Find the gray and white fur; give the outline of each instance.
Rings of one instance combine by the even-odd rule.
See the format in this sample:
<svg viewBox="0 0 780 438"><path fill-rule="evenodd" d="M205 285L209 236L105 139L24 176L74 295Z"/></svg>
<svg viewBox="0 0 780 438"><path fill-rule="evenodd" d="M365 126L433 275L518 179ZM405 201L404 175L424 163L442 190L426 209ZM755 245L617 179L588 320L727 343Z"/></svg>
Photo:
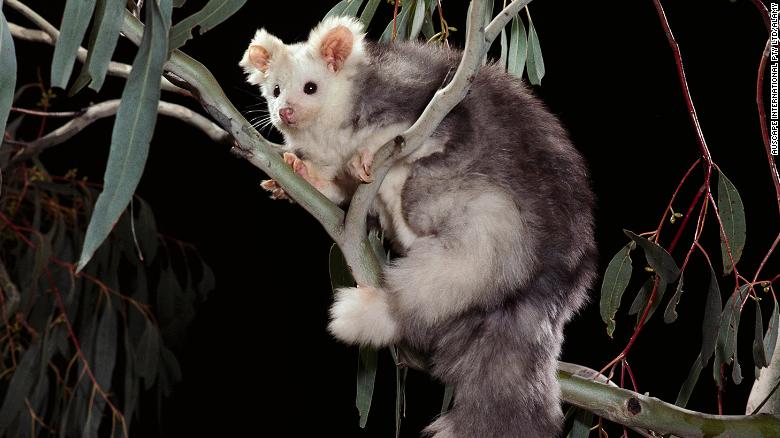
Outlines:
<svg viewBox="0 0 780 438"><path fill-rule="evenodd" d="M361 287L338 290L328 329L343 342L381 347L400 342L429 356L432 375L455 388L454 407L425 430L436 438L556 437L563 422L556 371L565 324L585 301L595 274L596 252L593 235L593 197L585 164L556 118L518 80L490 63L478 72L465 99L448 115L421 149L394 167L383 183L372 209L400 256L385 268L381 288ZM436 45L403 42L381 45L364 40L361 25L351 18L328 19L315 28L306 42L287 46L263 30L258 32L241 62L252 84L259 84L268 103L274 125L285 135L290 165L335 202L347 202L357 184L370 178L371 156L382 145L411 126L457 65L462 53Z"/></svg>

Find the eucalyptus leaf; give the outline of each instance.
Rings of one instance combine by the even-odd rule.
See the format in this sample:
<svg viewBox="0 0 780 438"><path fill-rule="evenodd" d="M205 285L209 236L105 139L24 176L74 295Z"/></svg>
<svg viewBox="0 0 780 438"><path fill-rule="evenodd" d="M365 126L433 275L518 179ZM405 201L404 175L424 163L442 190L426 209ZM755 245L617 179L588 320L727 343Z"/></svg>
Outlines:
<svg viewBox="0 0 780 438"><path fill-rule="evenodd" d="M755 326L753 348L753 355L754 363L757 367L762 368L769 365L769 359L766 354L764 346L764 340L763 323L760 304L760 301L755 301L756 316L755 317Z"/></svg>
<svg viewBox="0 0 780 438"><path fill-rule="evenodd" d="M445 385L445 387L440 414L441 415L445 414L449 410L451 406L454 394L454 385Z"/></svg>
<svg viewBox="0 0 780 438"><path fill-rule="evenodd" d="M519 16L515 16L512 21L511 33L509 43L509 47L507 71L518 78L522 77L526 64L528 52L528 44L525 26Z"/></svg>
<svg viewBox="0 0 780 438"><path fill-rule="evenodd" d="M8 25L1 8L0 11L0 134L4 134L8 118L13 101L16 81L17 69L15 49L13 41ZM0 7L4 1L0 0Z"/></svg>
<svg viewBox="0 0 780 438"><path fill-rule="evenodd" d="M538 36L535 28L533 22L529 21L528 46L529 46L527 62L529 81L534 85L541 85L541 81L545 74L545 67Z"/></svg>
<svg viewBox="0 0 780 438"><path fill-rule="evenodd" d="M721 305L722 299L716 275L711 265L709 266L710 276L710 280L705 305L702 323L702 338L701 363L702 369L708 362L716 348L716 344L721 327L722 321L721 316L722 310Z"/></svg>
<svg viewBox="0 0 780 438"><path fill-rule="evenodd" d="M676 405L684 408L687 404L703 369L704 366L701 353L700 353L694 362L685 381L682 385L678 394L675 404Z"/></svg>
<svg viewBox="0 0 780 438"><path fill-rule="evenodd" d="M40 361L41 347L40 342L35 342L22 354L7 386L5 392L2 405L0 405L0 436L2 436L17 416L20 411L25 407L24 401L36 383L39 374L36 367Z"/></svg>
<svg viewBox="0 0 780 438"><path fill-rule="evenodd" d="M742 200L736 188L733 184L723 173L719 171L718 176L718 212L723 228L721 231L721 249L724 274L728 274L734 269L729 256L729 247L734 263L737 263L741 257L744 247L746 239L746 225L744 208ZM728 248L725 241L728 240Z"/></svg>
<svg viewBox="0 0 780 438"><path fill-rule="evenodd" d="M379 5L382 0L369 0L362 12L360 16L360 20L363 24L366 29L367 29L372 20Z"/></svg>
<svg viewBox="0 0 780 438"><path fill-rule="evenodd" d="M778 335L778 325L780 325L780 315L778 307L778 302L773 297L774 304L772 314L770 318L766 333L764 337L764 348L767 359L771 362L774 352Z"/></svg>
<svg viewBox="0 0 780 438"><path fill-rule="evenodd" d="M139 344L135 348L136 353L134 367L137 371L139 376L144 380L146 391L150 388L154 382L158 373L159 360L160 354L160 338L158 329L148 320Z"/></svg>
<svg viewBox="0 0 780 438"><path fill-rule="evenodd" d="M88 53L80 74L76 81L70 94L75 94L84 85L89 84L90 88L96 91L100 90L104 82L110 62L118 41L123 15L126 4L126 0L97 0L97 6L95 14L95 18L90 35L90 41Z"/></svg>
<svg viewBox="0 0 780 438"><path fill-rule="evenodd" d="M643 284L635 296L629 309L629 315L636 315L640 316L646 306L648 300L653 288L655 281L655 276L650 276Z"/></svg>
<svg viewBox="0 0 780 438"><path fill-rule="evenodd" d="M426 8L423 0L416 0L416 4L412 21L409 33L409 39L412 40L416 39L422 29L426 15Z"/></svg>
<svg viewBox="0 0 780 438"><path fill-rule="evenodd" d="M663 281L670 283L675 281L679 275L680 271L671 255L664 249L657 244L628 230L624 230L624 233L630 238L635 241L640 248L644 251L647 261L657 274L658 273Z"/></svg>
<svg viewBox="0 0 780 438"><path fill-rule="evenodd" d="M342 0L330 9L326 14L324 18L335 16L341 16L344 12L349 4L350 0Z"/></svg>
<svg viewBox="0 0 780 438"><path fill-rule="evenodd" d="M397 33L396 38L399 42L407 39L407 24L410 13L416 3L411 0L408 2L404 2L395 20L391 20L378 41L382 43L386 43L393 40L393 35L394 21L396 22L395 26Z"/></svg>
<svg viewBox="0 0 780 438"><path fill-rule="evenodd" d="M185 18L172 27L170 31L170 45L169 50L172 51L182 46L189 40L193 38L193 32L197 27L197 32L200 36L226 20L237 12L246 2L246 0L210 0L201 10Z"/></svg>
<svg viewBox="0 0 780 438"><path fill-rule="evenodd" d="M593 413L584 409L577 409L577 413L574 420L571 431L567 436L567 438L586 438L590 435L590 431L593 423Z"/></svg>
<svg viewBox="0 0 780 438"><path fill-rule="evenodd" d="M186 1L187 0L173 0L173 7L175 8L179 8L185 5Z"/></svg>
<svg viewBox="0 0 780 438"><path fill-rule="evenodd" d="M60 34L56 41L51 68L51 82L54 87L65 89L70 78L78 50L84 37L95 7L95 0L67 0L60 29Z"/></svg>
<svg viewBox="0 0 780 438"><path fill-rule="evenodd" d="M378 361L378 354L375 349L368 347L361 347L359 350L359 356L357 378L356 406L359 413L359 424L361 428L365 428L369 414L374 390Z"/></svg>
<svg viewBox="0 0 780 438"><path fill-rule="evenodd" d="M667 305L666 309L664 313L664 322L668 324L673 322L677 320L678 315L676 311L676 308L679 303L681 296L683 292L684 282L682 273L679 278L675 293L674 294Z"/></svg>
<svg viewBox="0 0 780 438"><path fill-rule="evenodd" d="M600 311L602 319L607 325L607 334L612 337L615 327L615 322L614 317L619 307L624 292L630 280L633 267L630 253L632 249L632 242L622 248L610 261L605 272L601 288Z"/></svg>
<svg viewBox="0 0 780 438"><path fill-rule="evenodd" d="M500 36L500 55L498 63L501 68L505 70L507 69L508 43L508 40L506 30L502 29Z"/></svg>
<svg viewBox="0 0 780 438"><path fill-rule="evenodd" d="M723 383L720 374L720 366L734 362L734 367L738 367L737 354L737 350L738 332L741 314L741 305L749 290L748 285L743 285L734 293L732 293L722 310L715 353L716 360L713 375L719 387L723 388Z"/></svg>
<svg viewBox="0 0 780 438"><path fill-rule="evenodd" d="M350 272L346 261L341 251L337 245L333 244L330 250L329 257L329 270L332 289L335 293L336 289L343 287L353 287L355 282Z"/></svg>
<svg viewBox="0 0 780 438"><path fill-rule="evenodd" d="M356 16L358 11L362 5L364 0L349 0L349 2L342 15L346 16L350 16L352 17Z"/></svg>
<svg viewBox="0 0 780 438"><path fill-rule="evenodd" d="M396 389L395 412L395 438L400 438L401 426L401 421L405 411L405 392L408 368L397 364L397 354L393 353L393 357L396 364ZM395 352L394 347L391 347L390 351Z"/></svg>
<svg viewBox="0 0 780 438"><path fill-rule="evenodd" d="M151 138L157 118L157 109L160 96L160 86L163 66L167 59L168 47L167 36L171 19L171 0L150 1L146 5L146 24L140 48L133 63L116 116L102 192L99 196L89 223L77 271L81 271L107 236L129 203L140 179L146 162Z"/></svg>

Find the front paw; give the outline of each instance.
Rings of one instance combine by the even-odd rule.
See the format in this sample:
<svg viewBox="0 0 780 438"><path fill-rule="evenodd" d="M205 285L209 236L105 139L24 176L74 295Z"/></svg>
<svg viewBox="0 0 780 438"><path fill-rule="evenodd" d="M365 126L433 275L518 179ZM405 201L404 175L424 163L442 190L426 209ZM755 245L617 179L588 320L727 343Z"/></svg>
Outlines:
<svg viewBox="0 0 780 438"><path fill-rule="evenodd" d="M367 149L359 149L349 162L349 170L352 175L364 183L369 183L373 181L372 169L371 168L373 160L373 154Z"/></svg>
<svg viewBox="0 0 780 438"><path fill-rule="evenodd" d="M397 323L390 311L385 290L370 287L357 287L353 288L343 288L336 291L335 301L330 310L331 321L328 327L329 331L338 339L346 343L382 347L392 344L398 337L398 330Z"/></svg>

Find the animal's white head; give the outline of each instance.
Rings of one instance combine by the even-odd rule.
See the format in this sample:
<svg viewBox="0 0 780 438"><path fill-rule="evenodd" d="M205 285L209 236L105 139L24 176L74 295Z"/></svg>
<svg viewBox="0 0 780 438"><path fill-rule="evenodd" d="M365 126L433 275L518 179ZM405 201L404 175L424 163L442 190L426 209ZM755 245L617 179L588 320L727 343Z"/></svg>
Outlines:
<svg viewBox="0 0 780 438"><path fill-rule="evenodd" d="M358 67L366 61L363 43L363 24L351 17L333 17L325 20L312 30L307 41L302 43L287 45L264 29L258 30L239 64L248 75L247 82L259 85L267 103L271 122L284 134L294 134L297 130L338 128L345 120L351 99L351 79Z"/></svg>

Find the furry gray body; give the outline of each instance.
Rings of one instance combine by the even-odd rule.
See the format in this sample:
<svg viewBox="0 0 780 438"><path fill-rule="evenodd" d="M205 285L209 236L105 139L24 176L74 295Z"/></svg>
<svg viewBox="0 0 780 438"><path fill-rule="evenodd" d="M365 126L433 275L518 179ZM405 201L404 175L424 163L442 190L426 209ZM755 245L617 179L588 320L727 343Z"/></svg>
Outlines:
<svg viewBox="0 0 780 438"><path fill-rule="evenodd" d="M477 73L467 96L446 118L432 137L444 140L444 149L413 162L401 194L404 220L419 238L408 247L399 248L401 255L386 269L383 285L403 343L428 355L433 375L456 388L454 407L427 429L438 437L478 438L555 437L561 426L560 392L556 377L557 361L563 338L564 325L584 302L594 276L596 260L592 212L594 201L585 165L556 118L518 80L490 64ZM365 43L370 62L354 77L355 85L352 127L357 131L402 122L414 122L460 60L460 52L412 43L381 45ZM472 264L469 284L446 284L446 288L473 287L475 276L479 290L472 306L432 322L419 311L397 304L400 294L438 294L411 283L408 278L447 270L450 261L475 251L483 255ZM500 209L484 208L480 194L496 192L507 195L524 226L509 233L491 233L492 216L506 214ZM490 246L486 251L477 251L479 246Z"/></svg>

